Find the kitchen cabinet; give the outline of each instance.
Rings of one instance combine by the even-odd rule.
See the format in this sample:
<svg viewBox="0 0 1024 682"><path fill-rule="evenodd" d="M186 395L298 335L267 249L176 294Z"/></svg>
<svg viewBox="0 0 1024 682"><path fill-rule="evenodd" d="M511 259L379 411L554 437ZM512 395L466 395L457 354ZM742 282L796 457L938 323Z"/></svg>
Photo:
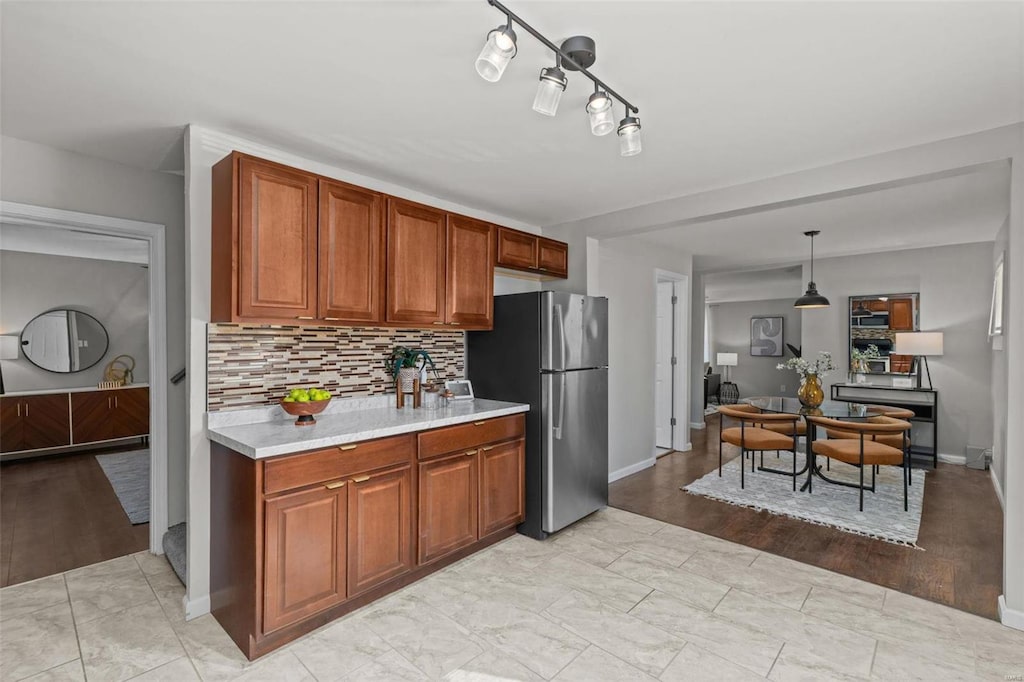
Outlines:
<svg viewBox="0 0 1024 682"><path fill-rule="evenodd" d="M883 300L876 299L876 300L867 301L865 306L868 310L872 312L884 312L888 311L889 307L887 301Z"/></svg>
<svg viewBox="0 0 1024 682"><path fill-rule="evenodd" d="M348 504L346 480L328 482L310 490L304 490L271 498L265 504L266 544L264 604L264 629L269 632L295 622L344 600L347 594L347 524Z"/></svg>
<svg viewBox="0 0 1024 682"><path fill-rule="evenodd" d="M522 522L525 516L525 443L522 439L500 444L481 447L479 455L480 462L479 489L479 537L482 538L502 529Z"/></svg>
<svg viewBox="0 0 1024 682"><path fill-rule="evenodd" d="M412 567L412 514L411 489L412 485L411 466L407 464L401 467L354 477L349 493L348 582L349 595L354 596L404 573Z"/></svg>
<svg viewBox="0 0 1024 682"><path fill-rule="evenodd" d="M910 373L913 366L913 356L911 355L889 354L889 373Z"/></svg>
<svg viewBox="0 0 1024 682"><path fill-rule="evenodd" d="M386 247L384 198L381 194L342 183L320 179L319 190L319 271L318 318L334 323L373 324L382 322L384 318Z"/></svg>
<svg viewBox="0 0 1024 682"><path fill-rule="evenodd" d="M446 325L445 307L447 219L446 212L392 197L388 202L387 250L387 299L386 318L388 322L424 325Z"/></svg>
<svg viewBox="0 0 1024 682"><path fill-rule="evenodd" d="M478 451L474 449L419 464L419 524L418 563L423 564L457 549L471 544L478 539Z"/></svg>
<svg viewBox="0 0 1024 682"><path fill-rule="evenodd" d="M8 397L0 397L0 452L11 452L67 446L71 444L71 435L67 393Z"/></svg>
<svg viewBox="0 0 1024 682"><path fill-rule="evenodd" d="M468 329L491 329L493 325L493 285L494 279L492 226L484 222L456 215L449 215L447 228L446 271L446 324Z"/></svg>
<svg viewBox="0 0 1024 682"><path fill-rule="evenodd" d="M909 298L893 298L888 301L889 321L889 329L895 331L914 331L915 327L914 320L914 315L913 300Z"/></svg>
<svg viewBox="0 0 1024 682"><path fill-rule="evenodd" d="M568 245L563 242L499 226L496 231L496 251L495 264L499 267L529 272L541 276L546 279L557 278L566 278L568 274Z"/></svg>
<svg viewBox="0 0 1024 682"><path fill-rule="evenodd" d="M73 443L78 444L100 441L144 436L148 434L149 426L149 410L148 387L130 388L84 392L71 394L71 416Z"/></svg>
<svg viewBox="0 0 1024 682"><path fill-rule="evenodd" d="M538 268L543 271L553 276L561 278L567 277L568 269L568 244L547 238L539 238L538 243Z"/></svg>
<svg viewBox="0 0 1024 682"><path fill-rule="evenodd" d="M520 414L256 460L211 442L211 612L249 659L255 658L515 532L515 525L522 519L524 416Z"/></svg>

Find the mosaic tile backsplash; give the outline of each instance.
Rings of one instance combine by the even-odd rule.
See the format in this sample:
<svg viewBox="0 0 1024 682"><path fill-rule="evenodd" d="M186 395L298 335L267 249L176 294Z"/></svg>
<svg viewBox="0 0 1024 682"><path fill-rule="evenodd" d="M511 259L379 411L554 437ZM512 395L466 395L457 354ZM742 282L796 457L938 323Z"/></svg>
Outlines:
<svg viewBox="0 0 1024 682"><path fill-rule="evenodd" d="M393 389L393 382L384 367L384 360L395 346L421 348L430 352L442 380L464 377L464 332L378 328L297 327L236 324L209 324L208 329L208 411L215 411L275 404L290 387L316 385L331 391L335 396L352 397L379 395Z"/></svg>

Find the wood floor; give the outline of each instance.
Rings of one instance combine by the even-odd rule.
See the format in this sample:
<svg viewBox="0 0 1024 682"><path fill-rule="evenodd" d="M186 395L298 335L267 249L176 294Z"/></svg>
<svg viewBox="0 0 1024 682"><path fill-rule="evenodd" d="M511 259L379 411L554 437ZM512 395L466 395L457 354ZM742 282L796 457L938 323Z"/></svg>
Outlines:
<svg viewBox="0 0 1024 682"><path fill-rule="evenodd" d="M707 417L707 429L691 431L692 451L662 456L654 466L610 485L610 502L612 506L824 568L997 620L997 597L1002 591L1002 512L992 486L989 472L940 463L937 470L928 474L918 544L923 550L908 548L780 516L728 504L684 492L679 488L718 468L718 414ZM739 449L726 444L726 460L738 456Z"/></svg>
<svg viewBox="0 0 1024 682"><path fill-rule="evenodd" d="M109 482L94 457L99 451L0 463L0 587L20 583L144 550L149 546L149 524L131 525ZM137 444L126 449L139 449Z"/></svg>

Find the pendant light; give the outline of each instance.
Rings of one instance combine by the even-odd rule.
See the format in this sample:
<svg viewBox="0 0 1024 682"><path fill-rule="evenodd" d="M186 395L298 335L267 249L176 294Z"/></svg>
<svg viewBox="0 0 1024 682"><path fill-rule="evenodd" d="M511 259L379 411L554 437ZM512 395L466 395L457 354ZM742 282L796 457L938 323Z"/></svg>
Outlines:
<svg viewBox="0 0 1024 682"><path fill-rule="evenodd" d="M485 44L476 61L476 69L479 75L489 82L498 82L509 63L515 57L517 50L516 37L510 17L507 23L489 32Z"/></svg>
<svg viewBox="0 0 1024 682"><path fill-rule="evenodd" d="M641 139L641 126L638 118L630 115L627 108L627 115L620 122L617 132L620 142L620 153L622 157L632 156L640 153L642 148Z"/></svg>
<svg viewBox="0 0 1024 682"><path fill-rule="evenodd" d="M598 90L595 83L595 92L589 97L586 109L590 120L591 132L596 136L603 136L609 134L614 128L614 121L612 109L612 101L607 92Z"/></svg>
<svg viewBox="0 0 1024 682"><path fill-rule="evenodd" d="M872 311L866 308L863 300L859 300L851 313L851 318L860 318L871 317L875 314Z"/></svg>
<svg viewBox="0 0 1024 682"><path fill-rule="evenodd" d="M533 104L533 111L549 116L555 116L562 95L567 85L567 77L560 67L560 59L558 59L555 67L542 69L540 74L538 87Z"/></svg>
<svg viewBox="0 0 1024 682"><path fill-rule="evenodd" d="M813 240L816 235L820 234L819 230L805 231L804 235L810 237L811 241L810 280L805 294L794 303L794 308L801 309L805 309L826 308L830 306L829 300L817 292L813 274L814 259Z"/></svg>

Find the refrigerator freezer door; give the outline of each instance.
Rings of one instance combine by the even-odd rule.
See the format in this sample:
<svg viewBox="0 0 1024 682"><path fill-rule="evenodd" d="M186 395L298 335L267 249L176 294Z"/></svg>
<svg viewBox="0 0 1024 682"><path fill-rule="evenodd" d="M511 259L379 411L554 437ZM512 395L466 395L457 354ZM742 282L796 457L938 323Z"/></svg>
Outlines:
<svg viewBox="0 0 1024 682"><path fill-rule="evenodd" d="M558 292L542 292L542 303L541 370L554 371L602 367L608 366L608 342L607 338L608 300L602 297L594 297Z"/></svg>
<svg viewBox="0 0 1024 682"><path fill-rule="evenodd" d="M542 381L544 511L543 516L543 531L552 533L607 505L608 499L608 378L606 369L586 370L543 374Z"/></svg>

